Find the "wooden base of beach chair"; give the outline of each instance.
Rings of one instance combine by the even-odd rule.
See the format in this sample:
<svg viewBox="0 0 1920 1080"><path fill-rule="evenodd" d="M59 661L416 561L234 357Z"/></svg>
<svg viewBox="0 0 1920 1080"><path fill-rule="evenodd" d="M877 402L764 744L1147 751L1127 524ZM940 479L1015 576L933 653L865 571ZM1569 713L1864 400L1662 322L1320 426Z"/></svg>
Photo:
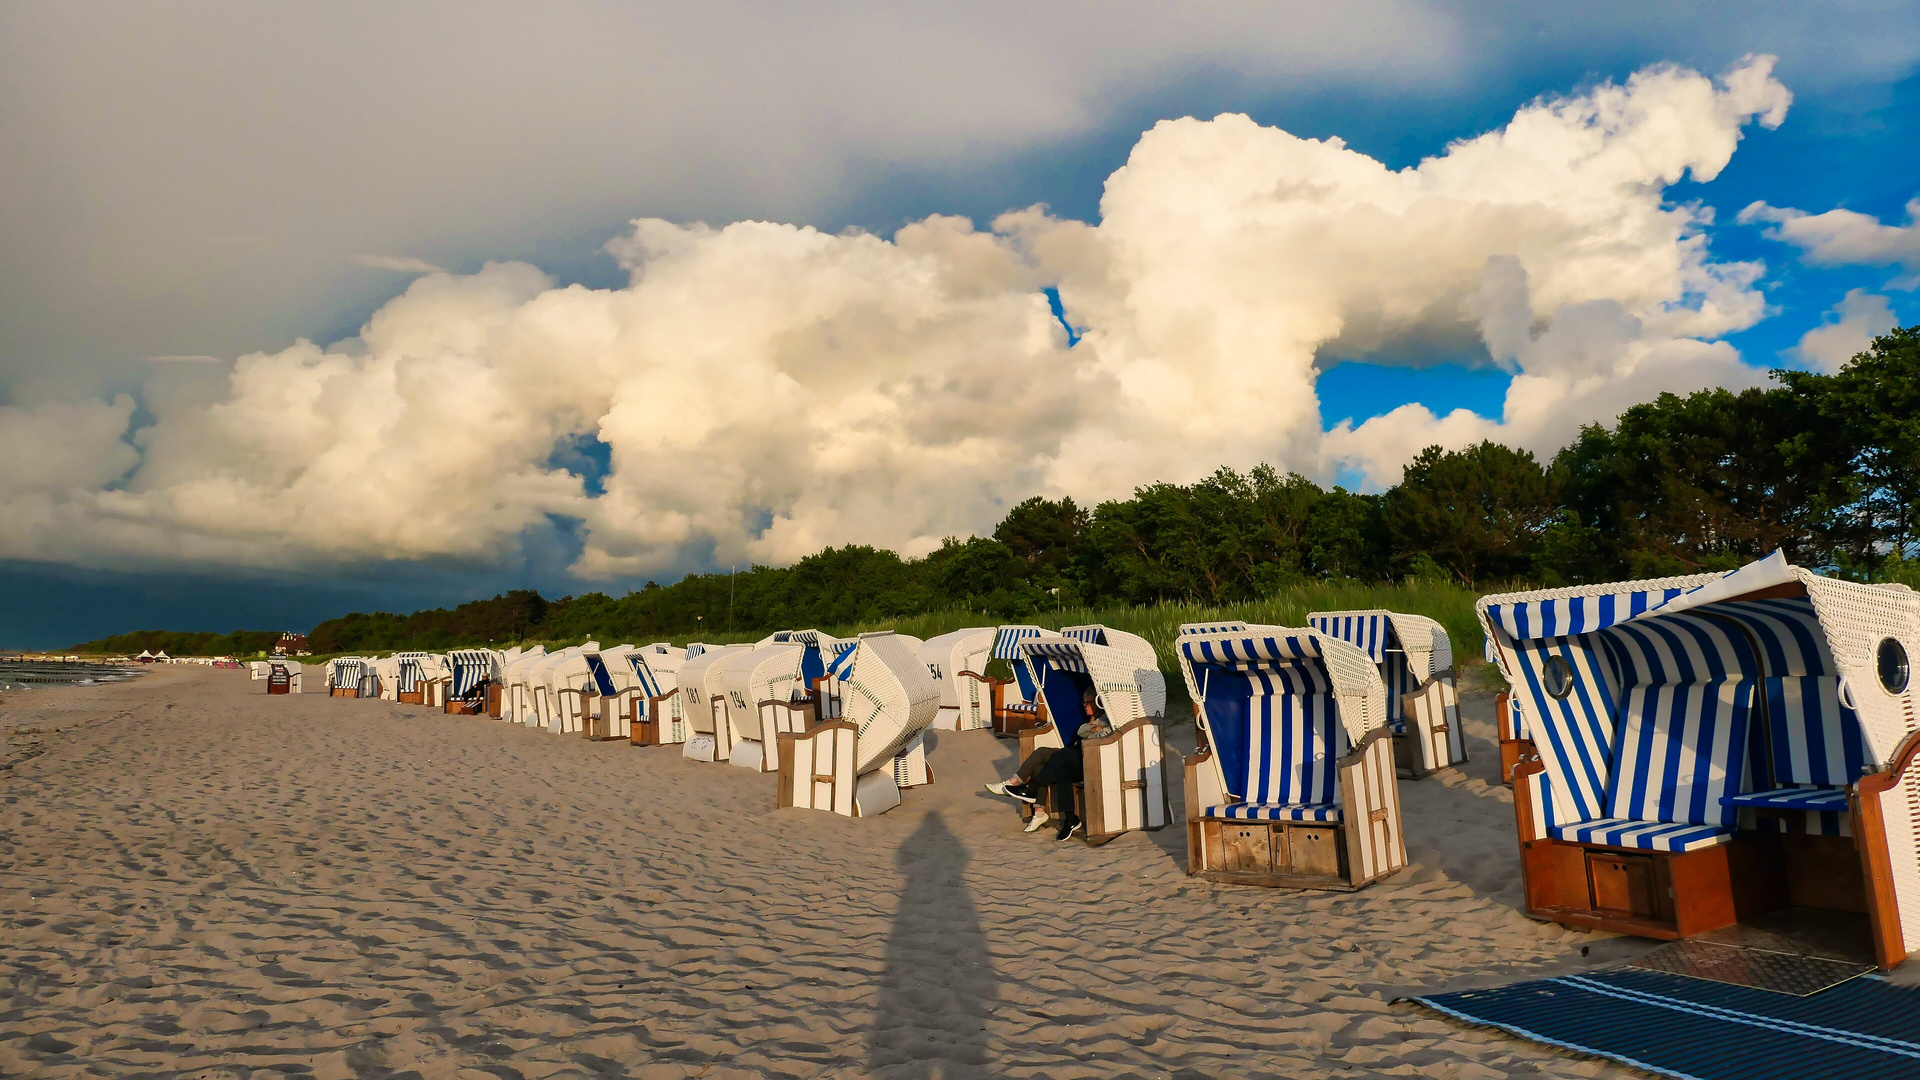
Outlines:
<svg viewBox="0 0 1920 1080"><path fill-rule="evenodd" d="M357 688L334 688L329 696L348 698L358 698L360 694Z"/></svg>
<svg viewBox="0 0 1920 1080"><path fill-rule="evenodd" d="M1394 767L1392 734L1385 727L1374 730L1350 753L1337 761L1341 823L1295 822L1207 818L1201 815L1199 770L1209 755L1205 750L1186 762L1189 874L1227 883L1271 887L1355 891L1400 871L1407 862Z"/></svg>
<svg viewBox="0 0 1920 1080"><path fill-rule="evenodd" d="M675 691L649 698L634 696L629 703L629 741L632 745L643 746L681 744L685 741L685 722L676 718L675 711L678 695Z"/></svg>
<svg viewBox="0 0 1920 1080"><path fill-rule="evenodd" d="M762 772L777 772L780 764L778 735L803 733L811 724L816 704L809 698L798 701L770 699L759 702L756 706L761 739L742 738L735 741L728 759L735 766L750 768Z"/></svg>
<svg viewBox="0 0 1920 1080"><path fill-rule="evenodd" d="M450 698L444 703L443 712L447 715L479 715L484 707L478 700L471 700L456 698Z"/></svg>
<svg viewBox="0 0 1920 1080"><path fill-rule="evenodd" d="M1205 819L1190 824L1190 832L1198 836L1189 843L1202 854L1202 867L1189 873L1225 883L1271 887L1352 891L1372 882L1353 880L1343 825L1215 820Z"/></svg>
<svg viewBox="0 0 1920 1080"><path fill-rule="evenodd" d="M424 691L403 691L396 694L397 702L403 704L421 705L425 704L425 696Z"/></svg>
<svg viewBox="0 0 1920 1080"><path fill-rule="evenodd" d="M855 762L858 728L849 722L835 720L815 724L803 733L778 735L780 763L776 786L776 808L792 807L821 810L850 817L857 816Z"/></svg>
<svg viewBox="0 0 1920 1080"><path fill-rule="evenodd" d="M502 718L502 687L496 683L488 687L486 703L486 712L488 716L496 720Z"/></svg>
<svg viewBox="0 0 1920 1080"><path fill-rule="evenodd" d="M1674 853L1571 843L1552 839L1532 841L1522 847L1527 915L1567 926L1601 930L1663 940L1689 937L1786 907L1784 880L1776 864L1778 845L1759 835L1743 836L1727 844L1689 852Z"/></svg>
<svg viewBox="0 0 1920 1080"><path fill-rule="evenodd" d="M1790 831L1738 831L1729 843L1688 852L1667 852L1579 843L1531 835L1533 786L1525 781L1544 768L1535 757L1521 761L1516 770L1516 812L1524 837L1521 848L1526 915L1564 925L1663 940L1691 937L1792 907L1876 916L1872 872L1862 867L1876 847L1884 851L1884 840L1876 842L1872 824L1853 814L1850 837ZM1790 821L1793 814L1761 812L1761 816Z"/></svg>
<svg viewBox="0 0 1920 1080"><path fill-rule="evenodd" d="M1405 731L1396 736L1396 769L1401 777L1418 780L1438 771L1465 763L1467 759L1463 733L1458 713L1458 701L1453 670L1449 668L1431 676L1415 690L1402 696L1400 702Z"/></svg>

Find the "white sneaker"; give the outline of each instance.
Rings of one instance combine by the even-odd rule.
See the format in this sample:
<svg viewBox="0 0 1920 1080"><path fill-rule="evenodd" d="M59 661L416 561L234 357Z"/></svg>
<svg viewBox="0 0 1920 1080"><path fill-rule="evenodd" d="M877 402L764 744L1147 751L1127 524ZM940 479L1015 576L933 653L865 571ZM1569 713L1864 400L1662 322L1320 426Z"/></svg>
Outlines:
<svg viewBox="0 0 1920 1080"><path fill-rule="evenodd" d="M1036 807L1034 813L1024 828L1024 832L1031 833L1038 831L1048 823L1050 816L1047 811Z"/></svg>

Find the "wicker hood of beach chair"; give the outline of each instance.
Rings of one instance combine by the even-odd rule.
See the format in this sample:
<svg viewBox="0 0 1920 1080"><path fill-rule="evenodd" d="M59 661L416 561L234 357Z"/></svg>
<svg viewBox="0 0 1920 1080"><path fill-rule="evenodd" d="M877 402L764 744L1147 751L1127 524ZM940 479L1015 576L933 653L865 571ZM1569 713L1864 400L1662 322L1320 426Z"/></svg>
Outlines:
<svg viewBox="0 0 1920 1080"><path fill-rule="evenodd" d="M923 643L907 635L883 632L861 634L856 645L817 687L821 721L797 733L780 733L776 806L817 809L855 817L874 817L900 804L900 789L931 783L934 774L926 762L924 736L939 710L940 690L918 655Z"/></svg>
<svg viewBox="0 0 1920 1080"><path fill-rule="evenodd" d="M1789 906L1865 915L1878 963L1891 968L1920 946L1920 704L1909 661L1920 646L1920 597L1905 587L1828 579L1775 554L1733 572L1487 596L1478 605L1481 622L1525 721L1528 751L1515 770L1515 806L1529 913L1558 922L1665 939L1688 937Z"/></svg>
<svg viewBox="0 0 1920 1080"><path fill-rule="evenodd" d="M547 655L544 646L534 646L512 656L505 662L503 670L503 704L499 718L508 722L530 724L533 696L533 674L538 665L544 661Z"/></svg>
<svg viewBox="0 0 1920 1080"><path fill-rule="evenodd" d="M730 760L732 748L732 727L716 723L715 702L718 679L728 664L740 661L756 650L751 644L707 646L699 655L690 657L680 668L679 691L688 726L688 735L681 752L689 759L710 762L725 762Z"/></svg>
<svg viewBox="0 0 1920 1080"><path fill-rule="evenodd" d="M623 656L633 674L638 689L625 695L623 705L630 743L634 745L676 745L685 743L688 733L685 709L679 693L679 672L687 659L704 651L705 646L697 643L684 647L658 642L634 649Z"/></svg>
<svg viewBox="0 0 1920 1080"><path fill-rule="evenodd" d="M996 703L994 682L984 676L991 657L996 631L994 627L976 627L957 630L928 639L921 646L920 657L940 689L940 710L932 726L940 730L966 731L992 728Z"/></svg>
<svg viewBox="0 0 1920 1080"><path fill-rule="evenodd" d="M1458 712L1458 698L1450 639L1441 623L1425 616L1376 609L1309 613L1307 626L1364 650L1379 667L1386 690L1388 725L1394 731L1396 766L1402 778L1417 779L1468 760Z"/></svg>
<svg viewBox="0 0 1920 1080"><path fill-rule="evenodd" d="M804 666L809 650L807 646L791 640L757 646L741 660L718 666L717 673L710 676L716 732L724 725L728 731L730 747L726 760L735 766L771 773L779 767L779 733L804 731L812 717L812 704L806 690Z"/></svg>
<svg viewBox="0 0 1920 1080"><path fill-rule="evenodd" d="M1196 689L1197 717L1208 746L1185 763L1184 790L1187 816L1189 873L1240 884L1301 888L1358 889L1404 868L1406 855L1384 684L1374 659L1362 649L1316 630L1253 625L1214 633L1196 632L1175 638L1186 679Z"/></svg>

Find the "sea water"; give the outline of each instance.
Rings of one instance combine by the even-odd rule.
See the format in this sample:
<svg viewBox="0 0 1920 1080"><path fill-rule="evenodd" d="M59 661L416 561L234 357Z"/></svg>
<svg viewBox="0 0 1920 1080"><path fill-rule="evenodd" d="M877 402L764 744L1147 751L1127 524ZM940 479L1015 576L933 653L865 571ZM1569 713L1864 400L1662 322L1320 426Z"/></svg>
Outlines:
<svg viewBox="0 0 1920 1080"><path fill-rule="evenodd" d="M140 674L137 669L121 665L77 662L0 660L0 690L22 690L77 685L91 685L128 679Z"/></svg>

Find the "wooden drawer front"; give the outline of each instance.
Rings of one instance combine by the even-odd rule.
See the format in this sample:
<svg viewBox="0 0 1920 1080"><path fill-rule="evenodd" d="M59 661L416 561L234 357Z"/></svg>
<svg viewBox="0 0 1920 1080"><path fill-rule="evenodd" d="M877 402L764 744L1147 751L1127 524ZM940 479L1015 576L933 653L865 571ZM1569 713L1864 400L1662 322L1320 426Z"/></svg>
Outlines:
<svg viewBox="0 0 1920 1080"><path fill-rule="evenodd" d="M1591 905L1596 912L1631 916L1636 918L1657 919L1662 917L1662 906L1659 900L1655 858L1644 856L1622 855L1588 851L1587 860Z"/></svg>
<svg viewBox="0 0 1920 1080"><path fill-rule="evenodd" d="M1287 843L1290 872L1299 876L1322 877L1341 877L1339 829L1334 826L1294 826L1287 829Z"/></svg>
<svg viewBox="0 0 1920 1080"><path fill-rule="evenodd" d="M1273 828L1264 824L1235 824L1221 825L1222 855L1221 869L1231 872L1257 873L1265 874L1274 870L1273 848Z"/></svg>

